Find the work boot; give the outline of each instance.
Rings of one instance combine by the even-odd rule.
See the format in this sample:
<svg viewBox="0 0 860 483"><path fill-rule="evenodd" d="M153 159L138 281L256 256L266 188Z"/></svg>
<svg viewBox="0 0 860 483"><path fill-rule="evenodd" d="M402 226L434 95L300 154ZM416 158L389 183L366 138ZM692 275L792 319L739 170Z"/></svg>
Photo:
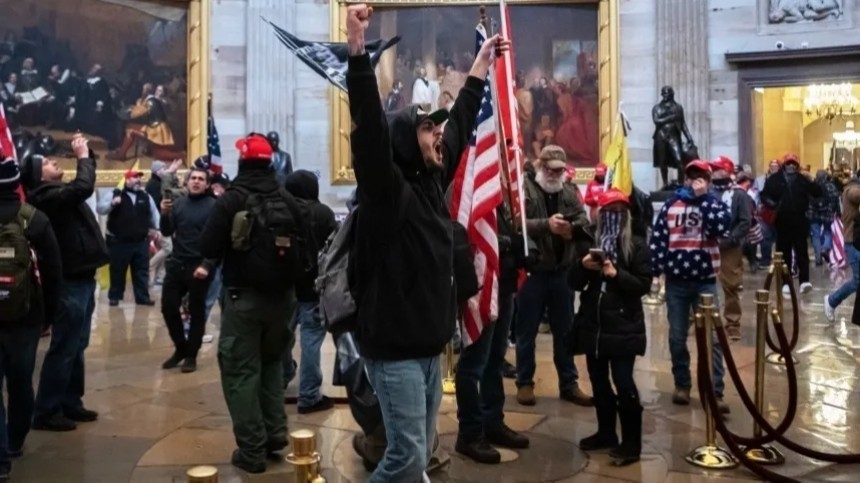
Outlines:
<svg viewBox="0 0 860 483"><path fill-rule="evenodd" d="M685 406L690 404L690 389L686 388L676 387L672 399L672 403L676 405L685 405Z"/></svg>
<svg viewBox="0 0 860 483"><path fill-rule="evenodd" d="M241 450L237 449L233 451L231 458L231 464L247 472L256 474L266 472L266 466L265 462L251 462L245 459L242 455Z"/></svg>
<svg viewBox="0 0 860 483"><path fill-rule="evenodd" d="M331 409L334 405L333 401L327 396L321 396L321 399L316 403L312 405L308 406L298 406L297 410L299 414L307 414L324 411Z"/></svg>
<svg viewBox="0 0 860 483"><path fill-rule="evenodd" d="M381 460L384 454L387 444L384 427L381 424L373 433L366 435L361 433L357 434L353 437L352 443L354 451L362 458L363 465L368 472L374 471Z"/></svg>
<svg viewBox="0 0 860 483"><path fill-rule="evenodd" d="M65 417L73 421L78 422L92 422L98 420L98 412L84 408L85 407L81 407L73 409L64 410Z"/></svg>
<svg viewBox="0 0 860 483"><path fill-rule="evenodd" d="M517 400L521 405L528 406L534 406L536 403L533 386L527 385L518 388L517 395Z"/></svg>
<svg viewBox="0 0 860 483"><path fill-rule="evenodd" d="M488 442L495 445L513 449L524 449L529 447L530 442L527 437L513 430L502 422L496 426L484 428L484 433Z"/></svg>
<svg viewBox="0 0 860 483"><path fill-rule="evenodd" d="M34 418L32 424L32 430L42 430L47 431L62 432L75 430L77 426L76 423L61 413L56 413L48 417L40 418Z"/></svg>
<svg viewBox="0 0 860 483"><path fill-rule="evenodd" d="M639 461L641 452L642 424L642 407L637 396L633 396L619 401L618 412L621 425L622 443L610 452L609 456L615 460L612 464L615 466L625 466Z"/></svg>
<svg viewBox="0 0 860 483"><path fill-rule="evenodd" d="M487 442L483 436L468 440L458 436L455 448L457 452L479 463L488 464L497 464L501 462L501 454Z"/></svg>
<svg viewBox="0 0 860 483"><path fill-rule="evenodd" d="M582 392L578 385L565 389L560 392L560 397L561 399L583 407L590 407L594 405L593 398Z"/></svg>
<svg viewBox="0 0 860 483"><path fill-rule="evenodd" d="M585 451L593 451L614 448L618 445L618 440L616 432L616 426L617 410L615 397L609 398L599 398L595 399L595 408L598 424L598 431L594 434L581 440L579 444L581 449Z"/></svg>
<svg viewBox="0 0 860 483"><path fill-rule="evenodd" d="M516 379L517 375L516 367L512 364L505 360L504 361L502 371L503 377L509 379Z"/></svg>
<svg viewBox="0 0 860 483"><path fill-rule="evenodd" d="M190 356L185 358L181 366L181 373L190 373L195 372L197 368L196 357L194 356Z"/></svg>
<svg viewBox="0 0 860 483"><path fill-rule="evenodd" d="M734 326L726 327L726 332L728 340L734 341L741 340L741 332L739 327Z"/></svg>
<svg viewBox="0 0 860 483"><path fill-rule="evenodd" d="M185 357L182 351L176 350L170 358L163 362L162 369L167 370L175 368L182 362Z"/></svg>

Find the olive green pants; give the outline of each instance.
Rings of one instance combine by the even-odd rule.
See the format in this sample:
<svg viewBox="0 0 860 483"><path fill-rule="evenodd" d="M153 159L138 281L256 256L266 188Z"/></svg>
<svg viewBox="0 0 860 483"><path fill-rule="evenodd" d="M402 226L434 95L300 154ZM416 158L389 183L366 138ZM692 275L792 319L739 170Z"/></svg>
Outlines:
<svg viewBox="0 0 860 483"><path fill-rule="evenodd" d="M221 330L218 348L218 360L223 391L232 420L235 439L243 459L250 462L262 462L269 451L282 449L285 445L287 434L282 368L283 354L293 336L288 323L295 305L293 291L280 296L259 293L252 290L225 288Z"/></svg>

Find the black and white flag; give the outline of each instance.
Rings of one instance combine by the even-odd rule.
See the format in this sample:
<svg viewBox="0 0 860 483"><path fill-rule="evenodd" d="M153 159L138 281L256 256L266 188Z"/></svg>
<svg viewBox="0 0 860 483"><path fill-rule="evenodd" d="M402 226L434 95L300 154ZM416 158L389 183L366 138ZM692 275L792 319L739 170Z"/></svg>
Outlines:
<svg viewBox="0 0 860 483"><path fill-rule="evenodd" d="M319 42L305 41L298 38L264 18L262 19L272 26L277 37L309 67L341 90L346 91L346 78L348 54L348 47L346 43ZM370 55L372 66L376 65L384 51L398 42L401 38L397 36L389 40L379 39L365 43L366 50Z"/></svg>

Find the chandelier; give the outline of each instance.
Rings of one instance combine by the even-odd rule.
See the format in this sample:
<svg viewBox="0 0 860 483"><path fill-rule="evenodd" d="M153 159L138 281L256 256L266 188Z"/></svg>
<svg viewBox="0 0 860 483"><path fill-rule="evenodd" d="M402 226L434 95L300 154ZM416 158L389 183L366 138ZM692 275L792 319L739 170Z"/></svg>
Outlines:
<svg viewBox="0 0 860 483"><path fill-rule="evenodd" d="M852 121L848 121L846 125L846 131L833 133L834 147L847 149L851 151L860 146L860 132L856 132L854 129L854 124Z"/></svg>
<svg viewBox="0 0 860 483"><path fill-rule="evenodd" d="M852 84L848 83L842 83L840 84L815 84L807 87L807 94L804 100L804 108L808 116L814 116L820 118L824 118L830 123L837 117L853 116L857 111L860 106L860 101L853 95Z"/></svg>

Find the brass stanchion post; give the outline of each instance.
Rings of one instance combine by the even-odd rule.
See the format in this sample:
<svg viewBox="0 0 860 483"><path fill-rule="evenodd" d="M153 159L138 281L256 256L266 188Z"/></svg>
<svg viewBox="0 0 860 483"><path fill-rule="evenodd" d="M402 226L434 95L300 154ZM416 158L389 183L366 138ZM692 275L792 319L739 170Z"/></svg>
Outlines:
<svg viewBox="0 0 860 483"><path fill-rule="evenodd" d="M190 469L186 472L187 480L188 483L218 483L218 469L213 466L198 466Z"/></svg>
<svg viewBox="0 0 860 483"><path fill-rule="evenodd" d="M759 414L763 414L764 409L765 353L765 338L768 330L769 300L769 292L765 290L758 290L756 294L757 318L756 355L755 403ZM772 465L784 464L785 456L776 448L768 444L755 447L748 447L743 449L747 458L759 464ZM753 438L762 438L762 429L758 423L754 421Z"/></svg>
<svg viewBox="0 0 860 483"><path fill-rule="evenodd" d="M783 252L775 252L773 255L773 261L769 271L773 274L773 278L776 295L775 299L776 303L776 310L779 314L780 320L784 319L784 304L782 288L786 283L793 283L790 272L785 263ZM785 365L785 361L782 355L775 352L772 352L765 357L767 362L780 365ZM798 361L792 355L793 360L796 365Z"/></svg>
<svg viewBox="0 0 860 483"><path fill-rule="evenodd" d="M705 400L705 395L700 394L705 412L706 426L706 441L705 445L698 447L686 456L686 461L693 465L710 469L728 469L735 468L738 464L732 455L725 449L717 445L714 415L711 407ZM712 371L713 364L712 355L714 322L713 317L715 308L713 295L706 294L701 296L700 307L695 316L696 328L704 328L706 343L704 348L698 348L706 351L707 371Z"/></svg>
<svg viewBox="0 0 860 483"><path fill-rule="evenodd" d="M320 475L320 454L316 451L317 447L316 437L315 432L305 429L292 432L290 436L292 452L284 459L295 467L296 483L325 483L326 480Z"/></svg>
<svg viewBox="0 0 860 483"><path fill-rule="evenodd" d="M445 350L446 360L446 375L442 381L442 386L443 394L452 395L456 393L456 388L454 376L453 344L450 341L446 346Z"/></svg>

